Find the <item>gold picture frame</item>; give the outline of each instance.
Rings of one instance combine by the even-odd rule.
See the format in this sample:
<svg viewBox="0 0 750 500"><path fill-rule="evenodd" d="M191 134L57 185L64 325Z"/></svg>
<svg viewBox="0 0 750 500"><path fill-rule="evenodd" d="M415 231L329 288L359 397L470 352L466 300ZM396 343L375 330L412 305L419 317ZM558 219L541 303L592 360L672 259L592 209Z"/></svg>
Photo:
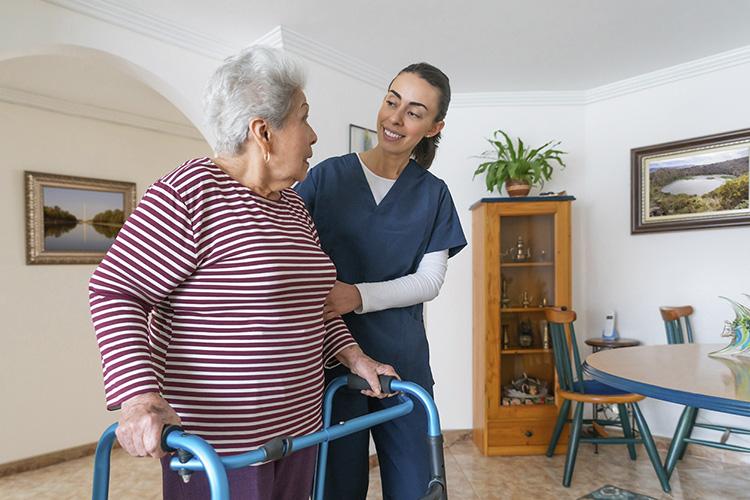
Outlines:
<svg viewBox="0 0 750 500"><path fill-rule="evenodd" d="M125 220L134 210L136 203L136 183L25 171L26 264L30 265L47 264L96 264L101 261Z"/></svg>

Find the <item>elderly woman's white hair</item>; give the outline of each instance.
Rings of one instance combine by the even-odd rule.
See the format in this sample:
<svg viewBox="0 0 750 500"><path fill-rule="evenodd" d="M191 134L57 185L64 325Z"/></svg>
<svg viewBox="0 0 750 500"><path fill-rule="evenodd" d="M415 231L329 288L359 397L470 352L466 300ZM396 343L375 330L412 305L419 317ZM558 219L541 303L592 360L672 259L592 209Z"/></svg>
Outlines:
<svg viewBox="0 0 750 500"><path fill-rule="evenodd" d="M214 151L218 154L236 155L241 153L243 144L247 137L249 120L257 117L267 120L273 128L282 128L291 106L294 93L304 88L305 76L299 65L280 50L263 46L253 46L227 59L215 72L209 81L204 97L204 105L207 123L213 132L214 138Z"/></svg>

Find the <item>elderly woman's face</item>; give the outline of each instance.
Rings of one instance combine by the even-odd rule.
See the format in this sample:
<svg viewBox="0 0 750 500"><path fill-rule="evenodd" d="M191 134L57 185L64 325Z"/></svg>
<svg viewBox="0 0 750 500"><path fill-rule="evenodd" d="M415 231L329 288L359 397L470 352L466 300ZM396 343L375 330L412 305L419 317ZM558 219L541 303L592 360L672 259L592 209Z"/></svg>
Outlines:
<svg viewBox="0 0 750 500"><path fill-rule="evenodd" d="M288 181L290 185L305 178L309 165L308 161L312 154L312 145L317 142L317 136L308 122L309 107L304 92L298 91L294 96L290 111L282 128L273 131L275 142L273 149L274 153L271 157L271 166L275 176L281 179Z"/></svg>
<svg viewBox="0 0 750 500"><path fill-rule="evenodd" d="M437 133L442 127L442 122L434 122L438 112L440 91L415 73L401 73L393 81L378 113L377 122L377 130L380 147L390 152L396 153L411 152L414 148L425 136Z"/></svg>

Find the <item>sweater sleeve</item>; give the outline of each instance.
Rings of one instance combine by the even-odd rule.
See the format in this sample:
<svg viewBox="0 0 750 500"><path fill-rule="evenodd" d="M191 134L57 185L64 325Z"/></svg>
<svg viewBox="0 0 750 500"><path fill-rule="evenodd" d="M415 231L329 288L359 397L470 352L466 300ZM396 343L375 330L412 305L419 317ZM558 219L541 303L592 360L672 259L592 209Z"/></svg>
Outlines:
<svg viewBox="0 0 750 500"><path fill-rule="evenodd" d="M116 239L89 281L89 298L92 320L101 356L107 409L118 409L124 401L137 395L150 392L159 392L160 388L152 363L151 352L160 348L149 337L147 324L150 313L155 305L167 298L171 292L193 273L197 266L196 248L189 213L183 201L173 188L161 181L151 186L121 229Z"/></svg>
<svg viewBox="0 0 750 500"><path fill-rule="evenodd" d="M445 278L449 251L447 249L429 253L424 255L415 273L387 281L355 284L360 293L362 300L362 306L353 312L360 314L394 308L405 307L433 300L439 293Z"/></svg>

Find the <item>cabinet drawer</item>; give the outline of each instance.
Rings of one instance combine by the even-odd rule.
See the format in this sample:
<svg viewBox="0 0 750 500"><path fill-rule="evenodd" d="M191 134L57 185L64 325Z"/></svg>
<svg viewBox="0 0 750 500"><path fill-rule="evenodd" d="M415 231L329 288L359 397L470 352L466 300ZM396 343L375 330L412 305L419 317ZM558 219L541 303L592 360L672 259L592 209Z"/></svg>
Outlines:
<svg viewBox="0 0 750 500"><path fill-rule="evenodd" d="M528 445L545 445L549 443L552 433L555 421L521 420L500 421L490 421L488 427L489 434L488 437L489 445L494 447Z"/></svg>

